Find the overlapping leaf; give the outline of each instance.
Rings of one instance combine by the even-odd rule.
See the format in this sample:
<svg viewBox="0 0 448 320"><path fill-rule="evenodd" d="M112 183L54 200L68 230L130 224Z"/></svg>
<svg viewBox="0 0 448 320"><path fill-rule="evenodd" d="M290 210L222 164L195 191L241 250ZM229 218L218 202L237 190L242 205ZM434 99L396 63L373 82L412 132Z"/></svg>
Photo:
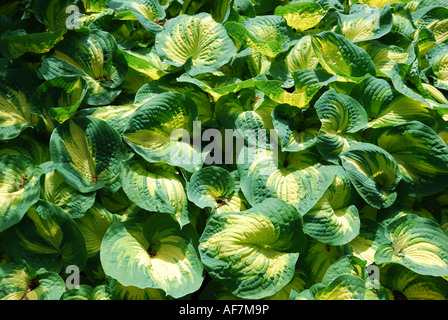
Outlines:
<svg viewBox="0 0 448 320"><path fill-rule="evenodd" d="M184 66L185 70L192 76L206 72L213 72L229 61L229 58L236 53L236 48L229 36L222 25L213 20L212 16L207 13L200 13L194 16L182 15L169 20L165 25L163 29L156 37L156 48L158 53L162 60L175 66Z"/></svg>
<svg viewBox="0 0 448 320"><path fill-rule="evenodd" d="M61 297L65 290L65 282L57 273L53 272L36 273L32 268L23 264L7 264L0 267L0 300L57 300Z"/></svg>
<svg viewBox="0 0 448 320"><path fill-rule="evenodd" d="M0 122L1 126L0 131L0 140L6 140L11 139L16 137L25 129L36 125L38 121L38 116L31 114L30 107L30 102L33 91L35 89L37 81L34 75L28 71L18 70L14 70L14 72L7 73L0 76L1 89L0 92ZM25 77L25 79L20 79L20 76Z"/></svg>
<svg viewBox="0 0 448 320"><path fill-rule="evenodd" d="M429 195L440 191L446 187L444 177L447 171L447 165L448 147L431 128L417 121L413 121L376 131L371 137L375 144L387 151L393 156L399 167L402 176L402 180L399 187L401 192L412 195Z"/></svg>
<svg viewBox="0 0 448 320"><path fill-rule="evenodd" d="M160 213L152 217L144 224L140 219L123 222L116 222L108 230L103 239L100 252L102 265L106 273L126 286L134 286L142 289L149 288L158 288L164 290L167 294L177 299L197 290L201 286L203 278L202 271L202 266L197 253L197 234L190 224L180 230L179 225L168 215Z"/></svg>
<svg viewBox="0 0 448 320"><path fill-rule="evenodd" d="M40 192L40 176L44 173L42 169L34 164L30 157L22 155L5 155L0 158L0 167L2 173L0 177L1 198L0 215L0 231L3 231L19 222L30 207L39 200Z"/></svg>
<svg viewBox="0 0 448 320"><path fill-rule="evenodd" d="M264 150L252 150L248 148L241 154L248 159L238 166L241 179L241 188L249 203L253 205L260 203L264 200L271 197L281 199L296 207L303 216L310 209L311 209L322 196L332 182L336 172L335 168L331 166L305 166L307 155L306 151L303 155L292 153L288 155L283 154L277 155L272 151Z"/></svg>
<svg viewBox="0 0 448 320"><path fill-rule="evenodd" d="M365 110L355 99L331 89L325 92L314 105L321 123L321 127L317 136L317 147L322 156L329 161L336 162L339 154L360 139L354 134L366 128L367 122L367 114Z"/></svg>
<svg viewBox="0 0 448 320"><path fill-rule="evenodd" d="M132 159L122 164L121 176L123 189L129 199L142 208L149 211L166 213L170 215L179 222L180 226L186 225L189 221L187 206L187 196L185 188L185 183L180 175L167 166L160 166L147 164L137 160Z"/></svg>
<svg viewBox="0 0 448 320"><path fill-rule="evenodd" d="M291 31L288 27L286 20L282 17L273 15L269 16L267 15L245 20L241 23L231 21L225 24L225 27L228 33L234 38L243 44L254 49L262 54L272 58L285 51L289 48L290 42L289 36Z"/></svg>
<svg viewBox="0 0 448 320"><path fill-rule="evenodd" d="M391 206L395 200L397 196L395 189L402 176L397 163L393 156L383 149L375 145L368 143L359 143L350 147L340 154L341 162L354 186L363 199L369 204L376 208L385 208Z"/></svg>
<svg viewBox="0 0 448 320"><path fill-rule="evenodd" d="M71 265L77 266L79 269L83 269L86 263L87 257L86 247L83 236L75 223L62 209L47 201L43 200L39 200L35 205L28 210L27 214L17 225L12 228L8 229L5 246L5 250L12 259L18 262L24 259L30 267L36 270L43 268L49 271L59 273L62 268Z"/></svg>
<svg viewBox="0 0 448 320"><path fill-rule="evenodd" d="M57 77L69 74L82 76L87 82L91 90L87 98L87 103L94 105L104 105L109 103L122 91L118 87L123 81L127 71L127 65L126 60L123 55L118 49L115 39L108 33L100 30L90 30L80 29L66 34L64 41L59 42L55 47L52 55L44 60L39 70L46 80L50 80Z"/></svg>
<svg viewBox="0 0 448 320"><path fill-rule="evenodd" d="M424 275L440 276L444 276L448 275L448 257L447 246L448 236L444 230L436 223L431 220L411 214L393 220L387 227L390 238L390 242L380 246L375 254L375 262L380 263L389 262L398 263L410 269L416 273Z"/></svg>
<svg viewBox="0 0 448 320"><path fill-rule="evenodd" d="M116 191L121 187L121 182L119 176L121 168L120 163L124 159L126 151L119 135L111 126L104 121L93 117L88 116L86 117L77 117L65 122L56 128L51 135L50 144L50 150L55 169L60 172L67 183L77 190L83 193L95 191L104 187L112 192Z"/></svg>
<svg viewBox="0 0 448 320"><path fill-rule="evenodd" d="M132 115L129 119L123 132L123 136L125 140L132 148L136 152L142 156L146 161L153 162L164 162L172 165L179 166L189 171L193 172L202 166L205 156L199 146L194 144L196 131L194 132L193 123L197 118L197 107L190 98L183 94L170 92L163 93L145 103L136 111Z"/></svg>
<svg viewBox="0 0 448 320"><path fill-rule="evenodd" d="M234 295L244 298L262 298L276 293L290 281L294 273L294 266L299 255L303 250L306 240L302 230L302 218L294 207L278 199L266 199L265 201L245 211L224 213L213 215L208 222L200 240L199 249L202 261L212 277L219 282L223 283Z"/></svg>

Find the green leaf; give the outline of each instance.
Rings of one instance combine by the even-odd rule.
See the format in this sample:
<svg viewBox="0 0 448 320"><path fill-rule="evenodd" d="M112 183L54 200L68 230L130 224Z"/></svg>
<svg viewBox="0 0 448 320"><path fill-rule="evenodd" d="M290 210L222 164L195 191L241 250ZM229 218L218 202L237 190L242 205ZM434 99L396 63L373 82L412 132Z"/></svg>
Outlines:
<svg viewBox="0 0 448 320"><path fill-rule="evenodd" d="M375 254L375 262L379 264L388 262L401 264L418 274L436 276L444 276L448 275L448 235L436 222L413 214L409 214L396 219L387 225L387 229L390 239L389 243L381 245Z"/></svg>
<svg viewBox="0 0 448 320"><path fill-rule="evenodd" d="M361 103L367 112L369 117L369 122L366 127L373 128L377 128L386 127L398 124L405 123L416 120L429 125L434 125L434 116L427 104L409 97L400 93L389 83L386 80L372 77L368 77L357 85L351 93L351 96Z"/></svg>
<svg viewBox="0 0 448 320"><path fill-rule="evenodd" d="M316 110L321 123L321 127L317 136L317 147L322 156L328 161L337 162L339 154L350 146L352 140L357 140L356 137L351 135L365 129L368 120L366 111L356 100L342 93L338 93L335 89L330 89L323 94L316 102L314 106Z"/></svg>
<svg viewBox="0 0 448 320"><path fill-rule="evenodd" d="M33 72L22 70L11 70L11 71L0 76L0 140L7 140L15 138L24 130L29 127L34 127L37 123L38 119L38 115L32 115L30 111L30 101L33 91L37 87L34 80L35 76Z"/></svg>
<svg viewBox="0 0 448 320"><path fill-rule="evenodd" d="M179 223L181 227L189 223L189 219L187 207L187 196L183 179L174 168L167 166L151 164L135 159L131 159L122 163L121 177L123 190L130 200L140 207L148 211L165 213L170 215Z"/></svg>
<svg viewBox="0 0 448 320"><path fill-rule="evenodd" d="M168 215L158 212L143 224L140 219L114 223L108 230L103 239L100 252L102 265L106 274L115 279L125 286L134 286L142 289L149 288L157 288L161 289L174 298L180 298L199 289L203 280L202 272L203 268L196 250L198 236L190 224L180 229L178 223Z"/></svg>
<svg viewBox="0 0 448 320"><path fill-rule="evenodd" d="M241 180L241 188L249 203L253 205L260 203L267 198L273 197L281 199L297 208L299 212L303 215L315 205L332 182L336 172L334 166L306 165L308 154L304 151L295 153L275 155L274 151L260 150L253 151L249 148L244 150L238 162L238 168Z"/></svg>
<svg viewBox="0 0 448 320"><path fill-rule="evenodd" d="M41 54L49 52L54 46L64 38L63 36L66 32L66 30L61 30L52 32L34 33L29 34L23 29L12 31L8 31L3 34L0 39L0 45L1 51L6 58L16 59L18 58L26 53L32 53Z"/></svg>
<svg viewBox="0 0 448 320"><path fill-rule="evenodd" d="M211 5L210 12L215 21L219 22L220 23L224 22L229 16L234 2L234 0L218 0L216 1L211 1Z"/></svg>
<svg viewBox="0 0 448 320"><path fill-rule="evenodd" d="M388 4L395 3L407 3L412 0L353 0L352 2L354 3L365 4L381 8Z"/></svg>
<svg viewBox="0 0 448 320"><path fill-rule="evenodd" d="M31 112L36 114L43 113L48 114L50 118L60 123L65 121L74 116L87 94L88 90L87 82L82 78L78 76L64 76L60 77L57 77L45 82L37 88L35 93L32 98L31 103Z"/></svg>
<svg viewBox="0 0 448 320"><path fill-rule="evenodd" d="M51 272L36 273L33 269L21 263L19 264L6 264L0 267L0 300L59 300L65 290L65 282L57 273Z"/></svg>
<svg viewBox="0 0 448 320"><path fill-rule="evenodd" d="M339 76L338 81L349 82L359 82L369 75L376 76L375 66L372 60L366 51L355 45L349 40L343 36L330 31L326 31L312 36L312 44L319 62L328 73Z"/></svg>
<svg viewBox="0 0 448 320"><path fill-rule="evenodd" d="M106 122L121 135L123 135L123 132L126 125L130 116L137 110L138 106L132 103L127 104L119 105L112 105L96 107L92 107L79 110L76 114L76 116L83 117L89 116L97 118L102 120Z"/></svg>
<svg viewBox="0 0 448 320"><path fill-rule="evenodd" d="M90 258L95 256L99 253L101 246L102 240L106 232L113 223L121 221L120 217L111 213L106 209L99 202L95 202L85 213L82 217L75 220L75 222L82 234L84 238L87 252L87 257Z"/></svg>
<svg viewBox="0 0 448 320"><path fill-rule="evenodd" d="M114 280L113 288L114 296L118 296L119 300L169 300L166 295L164 291L161 289L147 288L143 289L133 286L123 286L118 282Z"/></svg>
<svg viewBox="0 0 448 320"><path fill-rule="evenodd" d="M377 40L369 40L371 41L359 42L358 46L365 50L371 57L376 69L377 76L390 77L392 68L394 67L396 63L406 63L409 57L409 53L399 46L393 45L384 44Z"/></svg>
<svg viewBox="0 0 448 320"><path fill-rule="evenodd" d="M306 69L294 71L292 75L294 80L294 92L291 93L282 88L283 84L281 81L275 80L264 80L256 81L255 85L259 90L263 92L272 100L280 104L289 104L301 108L307 107L309 103L317 92L324 86L337 80L338 77L321 70L311 70Z"/></svg>
<svg viewBox="0 0 448 320"><path fill-rule="evenodd" d="M446 300L448 296L448 282L440 277L436 277L418 274L398 264L391 264L381 271L381 281L387 289L390 300Z"/></svg>
<svg viewBox="0 0 448 320"><path fill-rule="evenodd" d="M36 204L29 209L26 216L15 226L7 231L7 235L5 245L5 250L12 259L18 261L21 259L25 260L28 265L34 269L44 268L49 271L60 272L62 268L71 265L77 266L81 271L84 267L87 259L87 254L86 247L83 236L75 223L63 210L47 201L43 200L39 200Z"/></svg>
<svg viewBox="0 0 448 320"><path fill-rule="evenodd" d="M14 154L9 155L0 156L0 169L2 173L0 177L0 233L8 228L18 223L26 213L31 206L38 201L40 194L40 177L43 173L42 169L35 165L31 158L24 155Z"/></svg>
<svg viewBox="0 0 448 320"><path fill-rule="evenodd" d="M356 276L350 274L346 274L340 276L333 280L330 284L326 286L320 283L315 284L311 288L300 293L295 299L299 300L303 299L308 300L378 300L378 298L366 288L364 280Z"/></svg>
<svg viewBox="0 0 448 320"><path fill-rule="evenodd" d="M107 0L106 5L114 10L117 14L117 18L128 20L138 20L144 28L148 31L152 33L156 33L161 31L162 27L157 24L156 21L163 20L165 17L165 12L163 8L158 1L154 0L134 0L130 1L116 0Z"/></svg>
<svg viewBox="0 0 448 320"><path fill-rule="evenodd" d="M446 177L448 173L448 148L444 141L429 127L417 121L413 121L374 131L371 137L371 141L390 153L395 159L401 172L402 178L397 190L401 193L416 196L422 196L434 194L444 189L447 185Z"/></svg>
<svg viewBox="0 0 448 320"><path fill-rule="evenodd" d="M445 43L448 39L448 34L447 30L448 22L448 10L444 5L435 6L421 7L412 14L416 28L419 30L426 28L432 31L435 39L438 43Z"/></svg>
<svg viewBox="0 0 448 320"><path fill-rule="evenodd" d="M188 199L196 204L199 208L211 207L213 211L223 206L227 205L234 193L235 183L234 177L225 169L215 166L203 168L194 173L191 177L186 190L188 195Z"/></svg>
<svg viewBox="0 0 448 320"><path fill-rule="evenodd" d="M271 129L273 129L272 114L275 105L268 100L264 100L267 101L258 105L254 103L253 110L246 110L237 115L234 123L235 135L240 136L243 134L246 143L250 144L254 143L251 139L256 139L258 144L262 144L266 140L266 145L270 143L271 138ZM262 98L259 94L251 101ZM249 133L253 133L253 138Z"/></svg>
<svg viewBox="0 0 448 320"><path fill-rule="evenodd" d="M302 231L302 218L294 207L278 199L267 199L261 203L245 211L224 213L214 215L208 220L207 225L200 239L199 250L204 266L213 279L221 283L236 296L249 299L258 299L275 294L291 280L294 274L295 264L300 253L304 250L306 239Z"/></svg>
<svg viewBox="0 0 448 320"><path fill-rule="evenodd" d="M388 238L387 231L384 225L376 221L365 218L361 218L360 232L359 232L358 236L348 243L346 246L351 254L356 257L364 261L369 265L375 263L375 254L378 248L382 245L390 242L390 239Z"/></svg>
<svg viewBox="0 0 448 320"><path fill-rule="evenodd" d="M104 31L79 29L78 31L71 31L67 33L64 39L55 46L53 54L43 61L39 70L46 80L50 80L56 77L63 76L68 74L81 76L87 81L90 91L87 99L87 103L93 105L105 105L110 103L121 91L118 87L123 81L128 68L124 55L118 50L116 42L112 35Z"/></svg>
<svg viewBox="0 0 448 320"><path fill-rule="evenodd" d="M319 200L303 217L304 221L304 232L319 241L332 245L342 245L346 244L355 238L360 233L360 223L358 210L353 203L355 198L349 178L341 166L339 167L336 175L332 183Z"/></svg>
<svg viewBox="0 0 448 320"><path fill-rule="evenodd" d="M350 9L349 15L340 14L341 20L341 27L342 35L354 43L361 41L377 39L380 38L390 32L393 25L393 19L390 6L386 5L379 9L374 7L358 5L353 5Z"/></svg>
<svg viewBox="0 0 448 320"><path fill-rule="evenodd" d="M409 54L409 59L404 63L396 63L391 70L390 75L392 83L395 89L404 95L421 102L431 107L435 104L430 95L424 88L422 82L422 73L419 69L420 63L417 38L409 47L407 51Z"/></svg>
<svg viewBox="0 0 448 320"><path fill-rule="evenodd" d="M342 164L355 188L364 200L372 206L379 209L391 206L395 200L397 196L395 189L402 176L396 161L392 155L383 149L373 144L367 143L357 143L348 148L339 155Z"/></svg>
<svg viewBox="0 0 448 320"><path fill-rule="evenodd" d="M264 300L288 300L289 297L292 291L293 290L299 292L303 291L308 285L307 280L308 282L307 275L304 271L298 268L296 268L294 275L294 276L290 282L274 295L264 298Z"/></svg>
<svg viewBox="0 0 448 320"><path fill-rule="evenodd" d="M78 289L74 289L68 290L62 295L61 300L115 300L114 295L112 289L104 285L101 285L94 288L88 285L81 284Z"/></svg>
<svg viewBox="0 0 448 320"><path fill-rule="evenodd" d="M66 12L68 6L74 4L69 0L37 0L33 2L33 11L34 15L37 20L45 25L48 29L52 31L61 30L65 29L64 32L67 31L66 26L66 22L69 17L70 13Z"/></svg>
<svg viewBox="0 0 448 320"><path fill-rule="evenodd" d="M0 142L0 156L6 155L19 154L29 157L34 160L34 163L39 165L50 160L50 155L48 145L46 145L44 141L37 140L29 134L23 133L16 138L6 141Z"/></svg>
<svg viewBox="0 0 448 320"><path fill-rule="evenodd" d="M306 35L301 37L287 55L285 61L287 67L290 72L305 69L309 69L311 70L316 68L319 62L319 61L313 49L311 35Z"/></svg>
<svg viewBox="0 0 448 320"><path fill-rule="evenodd" d="M296 3L292 3L285 6L278 6L275 10L275 15L279 15L284 17L288 25L292 28L296 30L301 32L312 28L316 26L325 15L327 12L319 3L315 2L300 2Z"/></svg>
<svg viewBox="0 0 448 320"><path fill-rule="evenodd" d="M290 45L290 40L291 29L288 28L286 21L282 16L267 15L245 20L241 23L230 21L225 24L225 28L230 35L231 36L241 43L271 58L275 58L279 54L287 50Z"/></svg>
<svg viewBox="0 0 448 320"><path fill-rule="evenodd" d="M77 190L83 193L88 193L103 188L114 193L122 185L119 177L120 171L120 162L125 156L125 148L118 133L109 125L105 121L92 117L88 116L86 117L76 117L65 122L58 126L52 134L50 140L50 149L52 160L56 169L62 176L67 183Z"/></svg>
<svg viewBox="0 0 448 320"><path fill-rule="evenodd" d="M317 142L317 136L320 126L320 121L316 114L314 109L310 108L304 111L296 107L286 104L278 104L272 112L273 124L278 134L282 151L287 151L291 152L300 151L312 147Z"/></svg>
<svg viewBox="0 0 448 320"><path fill-rule="evenodd" d="M156 80L162 77L167 73L176 71L178 68L168 65L164 64L160 58L157 54L155 49L149 50L145 49L136 51L138 50L133 51L129 50L123 50L122 53L123 53L128 65L128 75L133 72L141 76L148 77L153 80Z"/></svg>
<svg viewBox="0 0 448 320"><path fill-rule="evenodd" d="M147 162L163 162L175 166L179 166L190 172L193 172L201 167L205 157L205 155L194 142L197 135L196 130L193 130L193 123L197 118L197 108L193 101L184 94L171 92L160 94L146 102L135 111L129 119L127 124L124 130L123 137L133 150L144 158Z"/></svg>
<svg viewBox="0 0 448 320"><path fill-rule="evenodd" d="M220 97L230 93L235 93L240 90L247 88L254 88L256 81L255 79L242 80L235 78L225 77L221 77L211 74L202 74L194 78L185 73L175 79L180 82L184 82L196 85L205 92L210 94L217 101Z"/></svg>
<svg viewBox="0 0 448 320"><path fill-rule="evenodd" d="M103 11L106 7L106 3L105 5L106 0L84 0L82 1L85 11L89 13L92 12L99 12Z"/></svg>
<svg viewBox="0 0 448 320"><path fill-rule="evenodd" d="M40 166L44 169L45 173L41 180L41 198L50 202L58 206L72 218L81 218L87 210L94 204L95 200L96 192L82 193L77 190L68 184L60 173L55 170L53 162L50 161Z"/></svg>
<svg viewBox="0 0 448 320"><path fill-rule="evenodd" d="M321 283L325 274L332 264L342 257L343 253L340 246L332 246L319 241L312 238L307 238L309 239L306 251L302 256L303 257L302 262L304 265L305 270L309 276L310 283Z"/></svg>
<svg viewBox="0 0 448 320"><path fill-rule="evenodd" d="M427 56L429 64L430 64L433 72L435 76L435 81L434 85L438 88L446 90L448 89L448 72L447 74L448 66L448 44L443 44L437 46L429 51Z"/></svg>
<svg viewBox="0 0 448 320"><path fill-rule="evenodd" d="M367 279L366 262L352 255L346 255L339 259L328 268L322 281L322 284L327 285L331 284L331 282L340 276L344 274L351 274L358 277L362 279Z"/></svg>
<svg viewBox="0 0 448 320"><path fill-rule="evenodd" d="M209 13L200 13L193 16L181 15L168 20L163 29L156 37L156 48L159 55L163 62L179 67L183 66L189 75L194 76L201 73L217 71L220 67L227 63L232 56L236 53L236 48L223 26L215 21Z"/></svg>

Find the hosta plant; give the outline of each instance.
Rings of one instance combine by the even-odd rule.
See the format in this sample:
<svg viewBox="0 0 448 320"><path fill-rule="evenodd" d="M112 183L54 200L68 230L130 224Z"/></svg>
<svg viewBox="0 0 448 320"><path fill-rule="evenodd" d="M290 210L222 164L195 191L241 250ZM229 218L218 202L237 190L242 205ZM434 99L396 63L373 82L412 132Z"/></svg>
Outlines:
<svg viewBox="0 0 448 320"><path fill-rule="evenodd" d="M448 299L448 9L445 0L184 0L4 0L0 7L0 300L208 300L227 299L300 300L359 299L363 300Z"/></svg>

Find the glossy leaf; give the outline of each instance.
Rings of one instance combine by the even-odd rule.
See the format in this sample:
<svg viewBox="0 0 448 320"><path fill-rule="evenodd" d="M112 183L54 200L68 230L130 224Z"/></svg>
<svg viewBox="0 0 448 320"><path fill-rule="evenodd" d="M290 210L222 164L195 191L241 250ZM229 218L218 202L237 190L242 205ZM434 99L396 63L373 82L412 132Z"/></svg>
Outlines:
<svg viewBox="0 0 448 320"><path fill-rule="evenodd" d="M57 300L61 297L65 290L65 282L57 273L51 272L46 272L37 274L33 269L23 264L7 264L0 267L0 300Z"/></svg>
<svg viewBox="0 0 448 320"><path fill-rule="evenodd" d="M361 196L367 203L376 208L386 208L393 204L397 196L395 189L402 176L397 163L393 156L383 149L375 145L368 143L358 143L343 151L340 155L341 162L355 188Z"/></svg>
<svg viewBox="0 0 448 320"><path fill-rule="evenodd" d="M141 220L135 220L114 223L107 231L102 241L100 251L102 264L106 273L126 286L134 286L142 289L149 288L157 288L161 289L174 298L179 298L195 291L201 286L203 278L202 273L203 268L196 251L197 235L190 224L180 230L177 222L168 215L159 213L153 216L143 224Z"/></svg>
<svg viewBox="0 0 448 320"><path fill-rule="evenodd" d="M187 187L187 192L189 200L194 202L199 208L211 207L213 211L223 206L227 205L233 195L235 186L235 181L232 175L226 170L219 167L213 166L204 168L194 173L191 177Z"/></svg>
<svg viewBox="0 0 448 320"><path fill-rule="evenodd" d="M298 31L303 31L315 27L325 15L327 11L323 9L319 3L315 2L301 2L289 4L285 6L280 6L276 8L275 13L277 15L283 16L287 22L290 27Z"/></svg>
<svg viewBox="0 0 448 320"><path fill-rule="evenodd" d="M343 36L337 34L333 32L324 32L312 36L312 41L313 47L318 58L319 62L328 73L339 76L338 81L359 82L369 75L376 76L375 66L372 60L366 51L355 45L349 40Z"/></svg>
<svg viewBox="0 0 448 320"><path fill-rule="evenodd" d="M50 141L50 151L55 168L63 177L66 182L77 190L83 193L91 192L103 188L115 192L122 185L119 177L120 169L120 161L124 159L125 155L125 151L124 146L118 133L109 125L105 121L92 117L88 116L86 117L77 117L69 120L58 126L52 134Z"/></svg>
<svg viewBox="0 0 448 320"><path fill-rule="evenodd" d="M354 200L352 187L349 178L341 166L339 169L332 183L325 192L320 200L303 216L304 222L304 232L310 236L322 242L332 245L343 245L354 239L360 233L360 222L358 209L352 204Z"/></svg>
<svg viewBox="0 0 448 320"><path fill-rule="evenodd" d="M5 140L12 139L18 136L26 128L35 126L38 121L38 115L32 115L30 111L30 102L33 91L36 86L33 75L28 71L15 70L14 74L8 74L0 75L0 125L0 139ZM23 80L19 79L22 77L26 78Z"/></svg>
<svg viewBox="0 0 448 320"><path fill-rule="evenodd" d="M201 259L210 275L217 281L223 283L234 295L244 298L260 298L274 294L289 282L294 274L294 266L299 254L304 248L306 240L302 230L302 220L300 215L294 207L278 199L268 199L260 204L245 211L224 213L213 215L208 222L200 240L199 249Z"/></svg>
<svg viewBox="0 0 448 320"><path fill-rule="evenodd" d="M178 173L169 166L153 165L133 159L123 162L121 176L124 191L131 201L140 207L149 211L165 213L170 215L179 223L181 227L188 223L189 219L187 205L187 196L183 179Z"/></svg>
<svg viewBox="0 0 448 320"><path fill-rule="evenodd" d="M142 156L146 161L153 162L164 162L172 165L179 166L190 172L194 171L201 167L205 156L199 148L200 146L194 145L195 137L197 134L193 129L193 123L197 117L197 108L191 99L183 94L170 92L161 94L145 103L130 117L124 130L123 137L133 150Z"/></svg>
<svg viewBox="0 0 448 320"><path fill-rule="evenodd" d="M127 64L123 54L119 51L115 40L111 35L106 32L98 30L90 30L80 29L79 31L67 33L63 41L59 42L54 49L54 53L43 61L39 70L46 80L50 80L57 77L69 74L82 76L86 81L91 91L87 98L87 103L93 105L104 105L109 103L122 91L118 87L124 79L127 69Z"/></svg>
<svg viewBox="0 0 448 320"><path fill-rule="evenodd" d="M30 157L22 155L5 155L0 158L0 166L2 174L0 176L0 200L1 204L0 208L0 230L1 232L18 223L26 213L31 206L39 200L40 194L40 176L44 173L42 169L34 164Z"/></svg>
<svg viewBox="0 0 448 320"><path fill-rule="evenodd" d="M399 167L403 179L398 187L400 192L411 195L428 195L433 194L445 188L446 184L444 176L446 176L448 168L448 147L438 135L429 127L417 121L410 122L379 130L372 135L372 141L385 150L386 150L393 156Z"/></svg>
<svg viewBox="0 0 448 320"><path fill-rule="evenodd" d="M319 151L326 160L336 162L339 154L350 146L352 141L357 139L352 134L362 130L366 127L368 119L365 109L354 99L342 93L337 93L334 89L330 89L323 94L316 102L314 106L321 123L321 127L317 136L317 147Z"/></svg>
<svg viewBox="0 0 448 320"><path fill-rule="evenodd" d="M45 82L37 88L31 102L31 112L37 114L42 113L46 113L54 120L61 123L74 116L87 94L88 90L87 82L83 78L75 76L76 77L65 76L61 77L57 77Z"/></svg>
<svg viewBox="0 0 448 320"><path fill-rule="evenodd" d="M279 136L282 151L292 152L304 150L316 144L317 136L320 126L320 122L316 114L313 109L308 109L305 111L287 104L278 104L272 112L273 124Z"/></svg>
<svg viewBox="0 0 448 320"><path fill-rule="evenodd" d="M271 58L275 57L288 49L290 44L289 35L291 31L288 27L285 19L280 16L271 15L269 16L262 16L246 20L241 23L231 21L225 24L225 28L230 35L238 41Z"/></svg>
<svg viewBox="0 0 448 320"><path fill-rule="evenodd" d="M82 217L87 210L94 204L95 200L96 192L82 193L66 183L62 175L54 169L54 165L51 161L41 165L44 170L45 174L41 181L41 198L50 202L56 205L66 212L70 217L75 218Z"/></svg>
<svg viewBox="0 0 448 320"><path fill-rule="evenodd" d="M86 247L83 236L75 223L63 210L47 201L43 200L39 200L35 205L28 210L27 214L20 223L7 231L7 240L5 244L5 250L12 259L18 261L22 259L31 267L37 270L41 268L59 273L62 268L71 265L77 266L81 271L84 267L87 259L87 254Z"/></svg>
<svg viewBox="0 0 448 320"><path fill-rule="evenodd" d="M446 276L448 273L448 254L447 249L448 235L439 225L431 220L411 214L393 220L387 227L390 238L390 242L380 246L375 254L375 263L391 262L400 264L419 274L435 276Z"/></svg>
<svg viewBox="0 0 448 320"><path fill-rule="evenodd" d="M316 204L333 180L336 173L335 168L331 166L305 166L300 154L291 154L282 161L271 151L256 151L251 156L251 150L249 149L248 157L238 168L241 179L241 188L249 203L253 205L260 203L267 198L278 198L283 200L296 207L302 215L303 215Z"/></svg>
<svg viewBox="0 0 448 320"><path fill-rule="evenodd" d="M158 53L162 60L175 66L184 66L185 70L192 76L202 73L215 71L223 65L228 62L231 56L236 53L236 48L225 29L222 25L214 21L211 15L206 13L200 13L193 16L181 15L169 20L164 26L163 30L156 35L156 48Z"/></svg>

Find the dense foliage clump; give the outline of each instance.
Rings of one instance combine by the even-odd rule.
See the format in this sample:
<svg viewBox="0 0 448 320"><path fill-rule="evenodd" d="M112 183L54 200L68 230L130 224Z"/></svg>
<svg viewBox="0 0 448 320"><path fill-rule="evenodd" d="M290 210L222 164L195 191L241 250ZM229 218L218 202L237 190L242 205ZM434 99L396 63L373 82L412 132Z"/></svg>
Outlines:
<svg viewBox="0 0 448 320"><path fill-rule="evenodd" d="M319 299L448 299L448 8L445 0L25 0L6 0L0 6L0 299L31 300L107 299L128 300L195 299Z"/></svg>

